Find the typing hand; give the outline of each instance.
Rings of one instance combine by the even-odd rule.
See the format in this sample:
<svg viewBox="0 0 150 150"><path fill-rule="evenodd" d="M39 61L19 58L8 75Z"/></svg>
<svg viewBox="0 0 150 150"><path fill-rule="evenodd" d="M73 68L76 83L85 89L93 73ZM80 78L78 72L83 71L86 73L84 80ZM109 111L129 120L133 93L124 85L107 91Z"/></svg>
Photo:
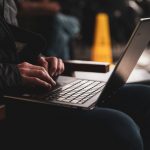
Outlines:
<svg viewBox="0 0 150 150"><path fill-rule="evenodd" d="M64 64L62 60L58 58L54 57L39 57L37 63L38 61L38 65L39 65L45 68L45 69L49 74L50 76L54 78L60 75L64 70Z"/></svg>
<svg viewBox="0 0 150 150"><path fill-rule="evenodd" d="M43 68L45 67L33 65L29 63L25 62L22 63L17 65L21 75L23 83L23 85L29 88L29 87L32 88L36 88L34 87L38 88L41 87L45 89L49 89L56 85L56 82L52 79L50 75L48 74L47 69ZM54 73L54 71L57 72L54 69L53 72L51 68L50 68L51 73Z"/></svg>

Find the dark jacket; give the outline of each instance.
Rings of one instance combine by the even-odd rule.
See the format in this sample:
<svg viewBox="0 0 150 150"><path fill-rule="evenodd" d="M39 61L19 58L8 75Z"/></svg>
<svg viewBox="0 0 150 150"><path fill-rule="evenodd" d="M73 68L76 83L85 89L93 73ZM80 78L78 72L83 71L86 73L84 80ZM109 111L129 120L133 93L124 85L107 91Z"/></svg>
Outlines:
<svg viewBox="0 0 150 150"><path fill-rule="evenodd" d="M19 88L22 87L22 82L21 77L19 71L17 67L17 64L24 61L27 61L33 64L36 62L36 59L39 54L40 54L41 50L45 48L45 41L40 35L33 33L29 31L24 30L15 26L6 23L5 19L1 16L0 19L0 95L2 95L8 93L13 93L14 91L18 91ZM16 41L19 42L24 43L25 45L20 52L17 52L18 50L16 46Z"/></svg>

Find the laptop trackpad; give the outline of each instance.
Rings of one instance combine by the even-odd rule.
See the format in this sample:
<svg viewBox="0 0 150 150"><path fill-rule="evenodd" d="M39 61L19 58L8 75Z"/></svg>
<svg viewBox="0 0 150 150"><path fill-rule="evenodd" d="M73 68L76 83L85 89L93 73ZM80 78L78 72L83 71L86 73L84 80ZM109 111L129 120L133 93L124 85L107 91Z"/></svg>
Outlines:
<svg viewBox="0 0 150 150"><path fill-rule="evenodd" d="M77 80L77 79L73 77L63 76L59 76L56 80L57 85L62 86L63 86L67 84L76 80Z"/></svg>

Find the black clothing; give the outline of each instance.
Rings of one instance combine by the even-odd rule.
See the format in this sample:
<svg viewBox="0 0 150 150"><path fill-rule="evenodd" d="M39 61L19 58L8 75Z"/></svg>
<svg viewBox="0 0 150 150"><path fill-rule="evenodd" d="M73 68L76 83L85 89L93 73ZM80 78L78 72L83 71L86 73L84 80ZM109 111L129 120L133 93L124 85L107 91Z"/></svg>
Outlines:
<svg viewBox="0 0 150 150"><path fill-rule="evenodd" d="M15 87L18 87L21 83L21 78L18 70L16 66L17 62L18 64L19 57L17 56L15 43L14 42L10 31L8 27L7 29L6 23L1 17L0 21L1 25L0 23L0 94L5 93Z"/></svg>
<svg viewBox="0 0 150 150"><path fill-rule="evenodd" d="M44 39L39 35L22 29L15 26L14 23L15 21L13 19L15 15L14 8L11 8L10 11L6 9L8 11L4 11L5 16L12 14L14 14L10 17L6 17L6 21L5 18L2 16L3 12L2 14L1 12L0 21L0 95L8 93L13 92L19 88L20 88L22 83L20 74L16 65L17 64L24 61L27 61L31 63L35 63L37 57L40 53L41 50L44 49L45 45L46 44ZM24 43L25 46L22 48L20 52L18 52L17 46L16 42L19 42ZM9 6L12 2L13 3L12 7L13 6L15 6L14 3L10 0L6 0L5 2L5 6ZM0 8L2 12L3 5ZM0 0L0 4L2 4L2 1ZM11 22L14 25L10 25ZM10 4L8 3L6 2L10 2Z"/></svg>
<svg viewBox="0 0 150 150"><path fill-rule="evenodd" d="M2 11L3 18L4 16L6 20L8 23L14 24L12 25L17 25L18 24L17 21L17 17L16 19L17 13L17 8L15 2L12 0L0 0L0 4Z"/></svg>

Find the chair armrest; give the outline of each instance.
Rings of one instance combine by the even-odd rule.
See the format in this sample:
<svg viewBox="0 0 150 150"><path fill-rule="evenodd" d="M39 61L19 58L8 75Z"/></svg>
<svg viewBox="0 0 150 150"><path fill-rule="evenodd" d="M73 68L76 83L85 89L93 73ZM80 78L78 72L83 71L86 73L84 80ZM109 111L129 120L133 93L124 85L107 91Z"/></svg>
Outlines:
<svg viewBox="0 0 150 150"><path fill-rule="evenodd" d="M78 60L66 60L68 61L64 61L65 66L65 70L63 74L64 75L70 75L75 71L79 71L92 72L105 73L109 71L109 67L110 65L109 63L101 62L90 61Z"/></svg>
<svg viewBox="0 0 150 150"><path fill-rule="evenodd" d="M6 115L5 109L5 105L0 105L0 121L4 120Z"/></svg>

